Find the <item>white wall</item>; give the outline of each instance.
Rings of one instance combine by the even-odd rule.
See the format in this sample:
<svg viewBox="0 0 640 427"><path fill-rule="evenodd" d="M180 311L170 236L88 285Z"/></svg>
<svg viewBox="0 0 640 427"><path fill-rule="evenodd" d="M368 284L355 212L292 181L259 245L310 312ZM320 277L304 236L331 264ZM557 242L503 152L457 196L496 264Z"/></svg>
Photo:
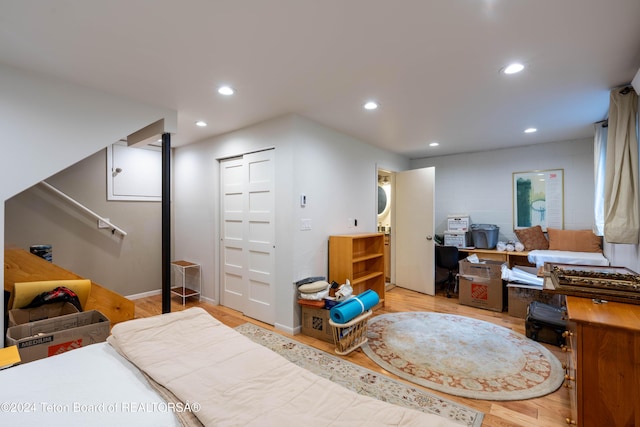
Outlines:
<svg viewBox="0 0 640 427"><path fill-rule="evenodd" d="M3 132L2 152L11 154L0 156L0 196L5 200L44 179L151 123L164 118L168 133L176 131L177 116L175 111L144 105L90 89L10 67L0 63L0 128Z"/></svg>
<svg viewBox="0 0 640 427"><path fill-rule="evenodd" d="M300 318L293 282L310 275L327 275L327 247L329 234L376 231L376 190L378 166L393 170L406 170L410 162L403 157L375 148L353 138L298 116L291 115L265 122L200 143L177 148L174 155L175 256L201 263L203 273L203 293L206 298L219 303L219 170L218 159L269 147L275 147L276 249L276 327L292 333L299 331ZM312 230L301 232L299 225L302 218L311 219ZM347 218L358 218L358 228L348 228ZM307 207L300 207L299 197L301 193L307 194Z"/></svg>
<svg viewBox="0 0 640 427"><path fill-rule="evenodd" d="M593 139L585 139L534 145L524 147L411 160L411 168L435 166L436 172L435 220L437 233L441 234L446 228L447 215L463 213L469 214L473 223L495 224L500 227L499 240L516 240L513 229L512 184L512 173L533 170L564 169L564 229L592 229L593 220L594 186L593 163Z"/></svg>

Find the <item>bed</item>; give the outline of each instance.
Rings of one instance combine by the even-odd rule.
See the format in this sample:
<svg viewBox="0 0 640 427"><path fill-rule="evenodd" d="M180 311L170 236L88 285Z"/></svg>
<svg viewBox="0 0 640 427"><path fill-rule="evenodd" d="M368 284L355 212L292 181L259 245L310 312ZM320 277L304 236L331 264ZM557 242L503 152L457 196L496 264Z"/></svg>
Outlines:
<svg viewBox="0 0 640 427"><path fill-rule="evenodd" d="M534 250L529 252L528 257L529 262L536 265L539 269L547 263L574 264L600 266L609 266L609 261L601 252L586 252L570 251L548 250Z"/></svg>
<svg viewBox="0 0 640 427"><path fill-rule="evenodd" d="M114 327L107 343L95 344L55 356L0 371L2 412L0 419L7 425L175 426L180 425L237 426L274 426L293 425L316 426L460 426L445 418L397 406L355 393L297 366L218 321L201 308L191 308L183 311L120 323Z"/></svg>
<svg viewBox="0 0 640 427"><path fill-rule="evenodd" d="M528 252L528 261L540 268L546 263L576 264L602 266L609 266L609 260L603 255L602 246L602 238L596 235L590 230L567 230L548 228L546 237L539 225L530 228L514 230L518 239Z"/></svg>

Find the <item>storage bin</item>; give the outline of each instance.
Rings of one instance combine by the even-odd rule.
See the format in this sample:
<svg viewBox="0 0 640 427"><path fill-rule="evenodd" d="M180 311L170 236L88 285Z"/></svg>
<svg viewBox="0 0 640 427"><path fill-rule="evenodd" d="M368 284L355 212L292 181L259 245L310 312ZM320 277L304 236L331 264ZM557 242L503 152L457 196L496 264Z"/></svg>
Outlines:
<svg viewBox="0 0 640 427"><path fill-rule="evenodd" d="M491 224L472 224L471 229L473 244L476 248L483 249L492 249L496 247L498 240L499 231L499 227L495 225Z"/></svg>

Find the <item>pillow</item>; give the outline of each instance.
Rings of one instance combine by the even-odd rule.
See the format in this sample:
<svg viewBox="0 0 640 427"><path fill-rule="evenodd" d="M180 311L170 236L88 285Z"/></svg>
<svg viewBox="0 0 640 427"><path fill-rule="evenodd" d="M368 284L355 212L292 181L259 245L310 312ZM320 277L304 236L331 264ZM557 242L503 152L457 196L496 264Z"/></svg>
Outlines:
<svg viewBox="0 0 640 427"><path fill-rule="evenodd" d="M597 236L590 230L564 230L548 228L547 230L549 238L549 250L556 250L582 252L602 252L601 246L601 238Z"/></svg>
<svg viewBox="0 0 640 427"><path fill-rule="evenodd" d="M518 229L514 230L516 235L518 239L524 246L526 251L537 250L544 250L549 249L549 243L546 238L544 234L540 225L524 229Z"/></svg>
<svg viewBox="0 0 640 427"><path fill-rule="evenodd" d="M331 286L328 282L324 281L317 281L311 283L305 284L298 287L298 291L302 293L314 293L326 290L327 289Z"/></svg>

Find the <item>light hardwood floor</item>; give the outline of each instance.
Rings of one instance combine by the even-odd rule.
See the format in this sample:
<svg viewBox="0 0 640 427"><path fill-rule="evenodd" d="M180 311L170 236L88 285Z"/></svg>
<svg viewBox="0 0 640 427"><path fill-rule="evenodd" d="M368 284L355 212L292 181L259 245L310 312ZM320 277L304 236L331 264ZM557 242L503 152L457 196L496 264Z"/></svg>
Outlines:
<svg viewBox="0 0 640 427"><path fill-rule="evenodd" d="M552 427L566 425L565 420L569 413L569 395L567 389L561 387L556 391L544 397L522 401L488 401L457 397L426 388L431 393L439 395L481 411L485 414L482 427L528 427L533 426ZM396 287L386 292L385 307L375 310L374 315L386 313L410 311L426 311L457 314L491 322L524 334L525 330L524 320L509 316L506 312L500 313L459 305L456 297L449 299L439 294L433 297ZM275 330L271 326L247 317L236 311L225 307L192 300L187 302L185 307L200 306L231 328L247 322L251 322L271 330ZM161 313L161 298L159 295L135 300L135 317L147 317ZM381 368L370 360L359 348L343 358L357 364L396 379L403 380ZM293 336L279 331L275 331L304 343L333 354L334 346L330 343L300 334ZM558 346L544 345L564 363L566 356ZM180 298L172 297L172 312L184 309Z"/></svg>

